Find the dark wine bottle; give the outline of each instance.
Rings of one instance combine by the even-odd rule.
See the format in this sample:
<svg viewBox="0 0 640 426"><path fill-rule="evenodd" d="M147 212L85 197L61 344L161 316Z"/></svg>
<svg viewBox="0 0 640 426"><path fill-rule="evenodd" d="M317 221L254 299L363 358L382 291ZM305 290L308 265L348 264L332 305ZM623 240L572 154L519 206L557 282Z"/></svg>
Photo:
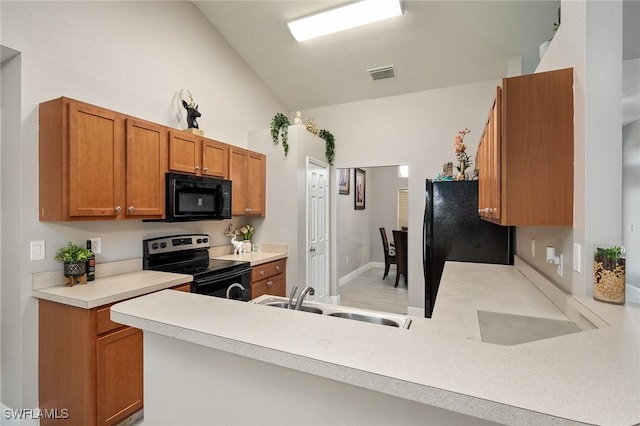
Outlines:
<svg viewBox="0 0 640 426"><path fill-rule="evenodd" d="M90 255L86 262L86 269L87 281L91 281L95 280L95 268L96 264L95 259L95 255L91 250L91 240L87 240L87 249L90 251Z"/></svg>

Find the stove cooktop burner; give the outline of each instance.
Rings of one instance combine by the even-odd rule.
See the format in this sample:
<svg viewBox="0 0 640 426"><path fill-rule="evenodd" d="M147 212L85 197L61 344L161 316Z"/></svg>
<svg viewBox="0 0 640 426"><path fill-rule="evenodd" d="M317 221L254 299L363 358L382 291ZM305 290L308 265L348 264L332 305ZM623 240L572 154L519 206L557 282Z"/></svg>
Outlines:
<svg viewBox="0 0 640 426"><path fill-rule="evenodd" d="M171 272L197 276L214 274L218 272L227 272L232 270L249 268L250 264L251 263L244 261L222 260L216 259L211 259L207 260L194 263L179 265L166 265L161 268L166 272Z"/></svg>

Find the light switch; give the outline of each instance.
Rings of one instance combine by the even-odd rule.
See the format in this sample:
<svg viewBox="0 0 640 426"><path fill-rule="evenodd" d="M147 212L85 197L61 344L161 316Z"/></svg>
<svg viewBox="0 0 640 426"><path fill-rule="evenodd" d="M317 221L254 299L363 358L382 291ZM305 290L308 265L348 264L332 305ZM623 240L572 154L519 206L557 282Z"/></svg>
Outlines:
<svg viewBox="0 0 640 426"><path fill-rule="evenodd" d="M44 260L45 258L45 243L44 239L39 241L31 241L30 244L30 259L33 260Z"/></svg>
<svg viewBox="0 0 640 426"><path fill-rule="evenodd" d="M579 244L575 244L574 242L573 247L573 270L577 272L581 272L581 245Z"/></svg>

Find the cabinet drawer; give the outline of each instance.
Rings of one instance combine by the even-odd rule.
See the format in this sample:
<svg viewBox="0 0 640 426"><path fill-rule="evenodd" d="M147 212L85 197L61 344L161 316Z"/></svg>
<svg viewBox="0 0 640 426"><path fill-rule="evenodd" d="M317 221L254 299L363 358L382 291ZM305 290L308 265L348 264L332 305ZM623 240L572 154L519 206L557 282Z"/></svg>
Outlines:
<svg viewBox="0 0 640 426"><path fill-rule="evenodd" d="M252 282L251 287L251 295L252 299L254 299L265 294L284 297L286 289L285 288L285 283L284 276L280 275L256 282Z"/></svg>
<svg viewBox="0 0 640 426"><path fill-rule="evenodd" d="M96 334L100 335L124 326L125 325L114 322L110 320L110 307L113 305L111 304L98 308L96 314Z"/></svg>
<svg viewBox="0 0 640 426"><path fill-rule="evenodd" d="M252 277L251 281L255 282L271 277L278 275L285 272L285 259L276 261L262 264L256 266L252 268Z"/></svg>

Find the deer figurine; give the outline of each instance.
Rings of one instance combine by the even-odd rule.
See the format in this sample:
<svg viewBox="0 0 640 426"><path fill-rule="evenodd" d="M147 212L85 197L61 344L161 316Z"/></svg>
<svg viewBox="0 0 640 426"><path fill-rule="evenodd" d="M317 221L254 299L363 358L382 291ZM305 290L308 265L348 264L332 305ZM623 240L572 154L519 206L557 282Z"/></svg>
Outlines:
<svg viewBox="0 0 640 426"><path fill-rule="evenodd" d="M197 129L199 128L198 124L196 120L197 118L201 117L201 113L198 110L198 106L195 102L189 90L188 92L189 100L188 104L182 97L182 90L180 96L182 103L183 107L187 110L187 120L188 128L192 128Z"/></svg>
<svg viewBox="0 0 640 426"><path fill-rule="evenodd" d="M243 243L241 241L237 241L237 237L240 233L241 232L237 229L231 224L229 224L229 229L225 234L226 236L231 237L231 243L233 246L233 254L241 254L242 252Z"/></svg>

